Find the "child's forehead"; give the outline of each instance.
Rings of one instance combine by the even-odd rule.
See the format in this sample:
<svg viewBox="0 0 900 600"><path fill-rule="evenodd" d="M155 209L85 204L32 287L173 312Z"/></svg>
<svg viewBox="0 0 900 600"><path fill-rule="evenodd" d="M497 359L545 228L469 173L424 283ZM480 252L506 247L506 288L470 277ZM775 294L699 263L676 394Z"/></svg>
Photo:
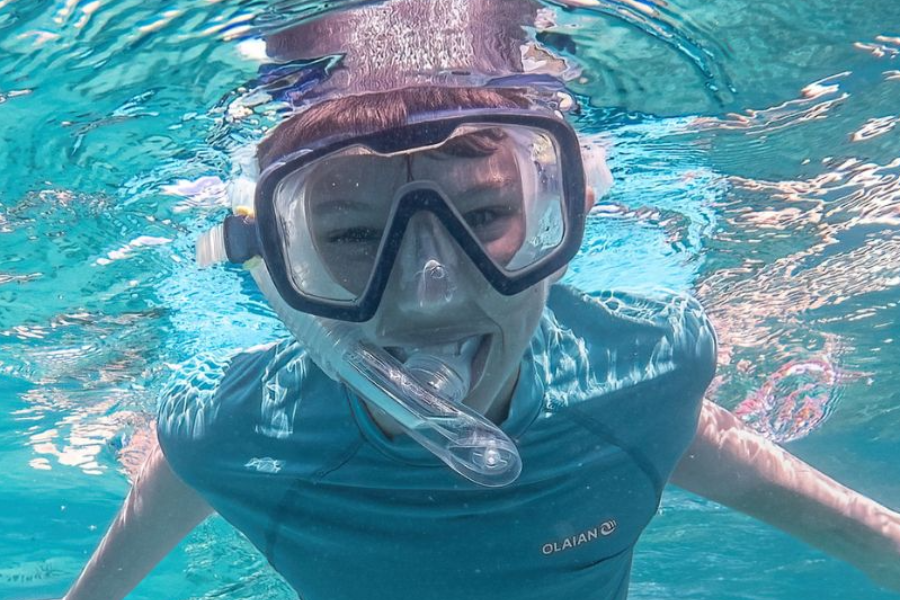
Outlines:
<svg viewBox="0 0 900 600"><path fill-rule="evenodd" d="M400 89L387 92L338 97L324 101L290 117L272 129L257 146L257 157L260 170L295 152L329 138L351 137L390 132L414 120L427 120L431 115L463 110L502 110L510 108L525 109L530 107L521 90L494 88L446 88L425 86ZM503 143L490 132L481 131L462 136L457 140L450 140L448 147L463 149L466 145L486 147Z"/></svg>

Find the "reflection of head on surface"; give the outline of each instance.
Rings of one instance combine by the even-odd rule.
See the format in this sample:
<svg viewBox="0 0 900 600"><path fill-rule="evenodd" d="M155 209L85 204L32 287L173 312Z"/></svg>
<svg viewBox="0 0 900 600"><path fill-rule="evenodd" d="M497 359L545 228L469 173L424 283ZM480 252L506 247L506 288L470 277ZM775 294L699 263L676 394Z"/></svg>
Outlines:
<svg viewBox="0 0 900 600"><path fill-rule="evenodd" d="M267 54L278 62L313 59L329 56L340 57L339 65L315 93L319 94L334 90L343 93L354 93L387 90L413 85L479 85L492 78L522 73L522 47L527 41L527 27L534 27L538 4L530 0L390 0L386 2L357 5L345 10L331 12L268 37L266 41Z"/></svg>
<svg viewBox="0 0 900 600"><path fill-rule="evenodd" d="M324 101L289 119L276 128L273 133L259 144L257 156L261 171L277 160L313 141L325 139L338 133L349 136L360 136L405 125L410 116L426 113L465 109L503 109L528 108L532 101L520 90L495 88L463 88L424 86L349 96Z"/></svg>

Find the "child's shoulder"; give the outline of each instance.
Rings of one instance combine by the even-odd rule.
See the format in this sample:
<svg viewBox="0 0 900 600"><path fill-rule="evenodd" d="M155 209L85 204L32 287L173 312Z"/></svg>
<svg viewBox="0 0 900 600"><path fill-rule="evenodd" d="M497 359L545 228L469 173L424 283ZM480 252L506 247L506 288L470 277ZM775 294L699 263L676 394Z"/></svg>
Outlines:
<svg viewBox="0 0 900 600"><path fill-rule="evenodd" d="M309 360L305 351L293 340L283 340L279 342L241 350L230 354L207 354L196 357L178 366L160 396L158 412L158 433L161 443L172 441L201 443L214 442L217 438L240 435L242 429L252 424L259 425L266 399L273 395L280 404L295 400L303 377L309 370Z"/></svg>
<svg viewBox="0 0 900 600"><path fill-rule="evenodd" d="M701 304L690 294L663 289L659 289L640 293L617 290L607 290L587 293L572 286L558 284L553 286L548 304L553 311L575 317L589 315L593 317L589 322L595 330L606 332L612 330L664 330L680 327L698 330L705 327L712 334L712 328Z"/></svg>
<svg viewBox="0 0 900 600"><path fill-rule="evenodd" d="M612 385L627 386L646 380L658 380L668 374L686 374L688 379L705 388L714 374L716 359L716 341L713 327L701 304L688 294L663 290L642 294L620 291L604 291L590 294L567 285L554 285L548 303L550 319L544 321L545 339L566 339L558 332L563 331L584 346L584 353L591 361L595 377L602 376Z"/></svg>

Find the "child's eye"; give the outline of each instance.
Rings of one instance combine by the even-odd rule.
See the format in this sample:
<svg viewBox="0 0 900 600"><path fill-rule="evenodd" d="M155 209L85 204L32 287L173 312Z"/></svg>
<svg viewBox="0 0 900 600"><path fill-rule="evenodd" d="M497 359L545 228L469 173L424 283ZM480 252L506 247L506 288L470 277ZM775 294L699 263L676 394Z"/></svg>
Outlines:
<svg viewBox="0 0 900 600"><path fill-rule="evenodd" d="M365 227L355 227L331 231L327 237L328 243L341 244L360 244L379 243L382 233L379 229Z"/></svg>
<svg viewBox="0 0 900 600"><path fill-rule="evenodd" d="M500 211L492 208L484 208L467 212L464 217L468 225L474 229L484 227L492 223L501 216Z"/></svg>
<svg viewBox="0 0 900 600"><path fill-rule="evenodd" d="M507 206L498 206L496 207L486 207L470 211L464 214L464 218L467 224L474 230L483 229L496 224L501 220L512 215L515 212Z"/></svg>

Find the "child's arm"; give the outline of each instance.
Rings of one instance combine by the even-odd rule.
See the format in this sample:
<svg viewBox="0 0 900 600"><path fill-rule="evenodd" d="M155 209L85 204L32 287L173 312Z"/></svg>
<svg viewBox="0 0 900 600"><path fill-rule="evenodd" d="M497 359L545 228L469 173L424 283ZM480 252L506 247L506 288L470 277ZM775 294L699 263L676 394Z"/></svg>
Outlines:
<svg viewBox="0 0 900 600"><path fill-rule="evenodd" d="M771 442L749 430L734 414L706 400L702 410L696 438L673 474L672 483L771 524L834 556L851 563L865 572L877 583L895 591L900 591L900 515L835 481Z"/></svg>
<svg viewBox="0 0 900 600"><path fill-rule="evenodd" d="M212 508L194 491L174 475L155 439L152 450L122 507L94 554L63 600L118 600L125 597L189 532L212 512Z"/></svg>

